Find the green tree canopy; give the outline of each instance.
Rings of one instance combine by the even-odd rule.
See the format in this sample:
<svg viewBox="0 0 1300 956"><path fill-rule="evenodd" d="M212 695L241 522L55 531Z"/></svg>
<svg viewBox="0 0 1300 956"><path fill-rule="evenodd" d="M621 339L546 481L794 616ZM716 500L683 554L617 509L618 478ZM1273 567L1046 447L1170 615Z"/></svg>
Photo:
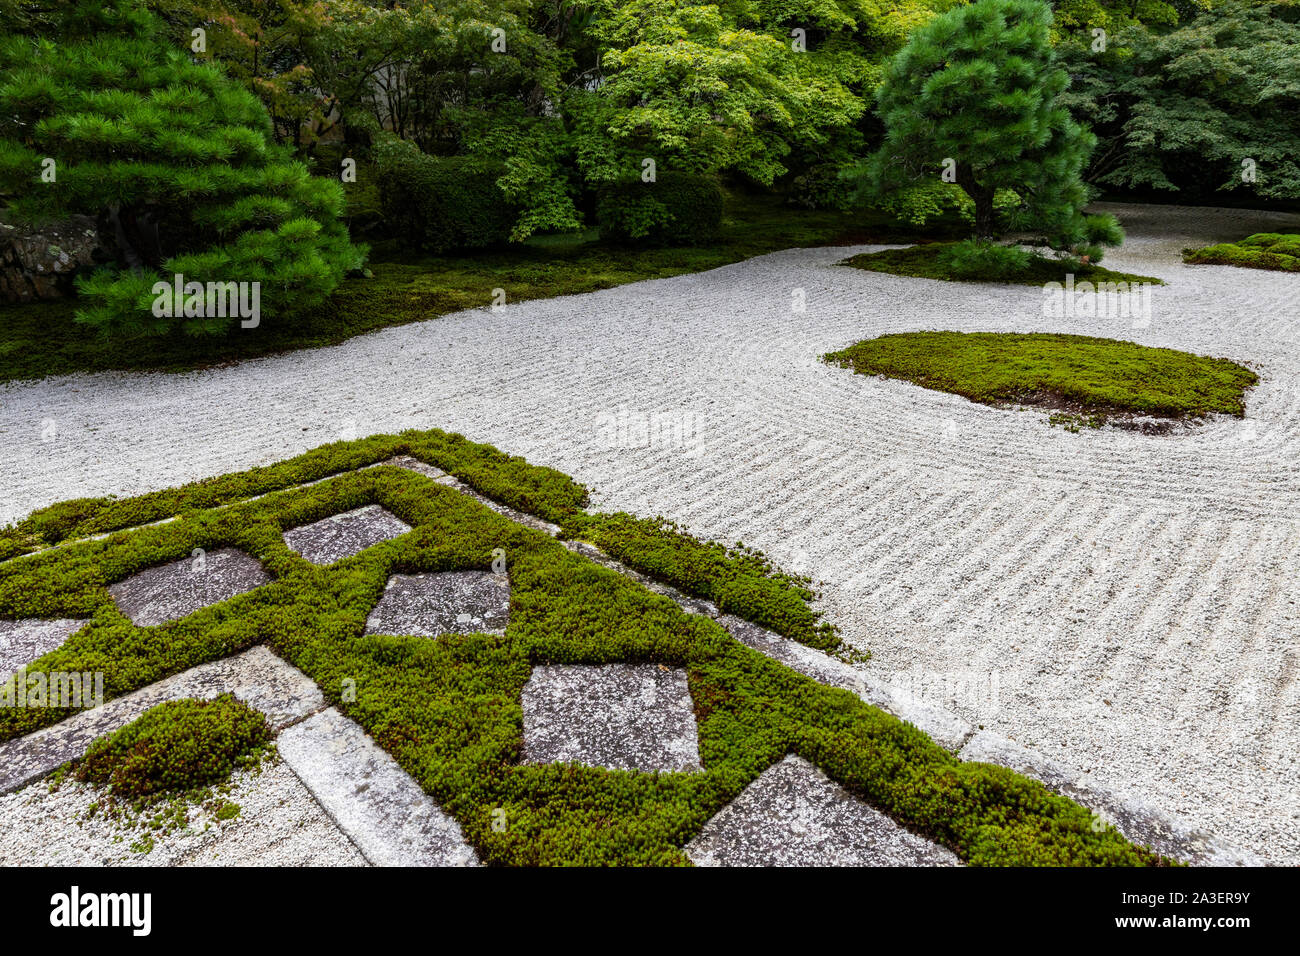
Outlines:
<svg viewBox="0 0 1300 956"><path fill-rule="evenodd" d="M95 215L116 247L118 262L79 284L85 303L78 320L106 328L162 332L179 326L190 332L221 332L236 320L209 314L156 316L154 285L180 274L188 281L260 283L261 318L282 319L311 308L325 298L348 270L360 266L364 252L351 244L342 220L343 196L340 184L311 177L305 166L272 142L270 118L258 98L212 65L200 64L163 38L157 19L135 0L38 0L23 3L28 27L0 39L0 183L12 217L39 222L77 213Z"/></svg>
<svg viewBox="0 0 1300 956"><path fill-rule="evenodd" d="M1185 190L1191 199L1207 200L1218 190L1253 194L1266 200L1300 199L1300 5L1292 0L1224 0L1183 25L1165 32L1131 26L1112 37L1105 51L1095 51L1086 43L1063 43L1062 54L1076 81L1066 101L1076 115L1094 125L1102 141L1088 175L1097 183L1131 189Z"/></svg>
<svg viewBox="0 0 1300 956"><path fill-rule="evenodd" d="M1115 222L1082 215L1089 195L1080 175L1095 141L1058 101L1070 78L1056 63L1050 41L1052 10L1040 0L981 0L941 15L917 29L889 67L877 94L878 113L885 126L884 142L865 170L873 187L885 191L939 180L946 170L974 203L976 235L989 238L995 234L994 201L999 190L1013 190L1021 202L1008 218L1011 226L1040 231L1056 249L1120 241Z"/></svg>

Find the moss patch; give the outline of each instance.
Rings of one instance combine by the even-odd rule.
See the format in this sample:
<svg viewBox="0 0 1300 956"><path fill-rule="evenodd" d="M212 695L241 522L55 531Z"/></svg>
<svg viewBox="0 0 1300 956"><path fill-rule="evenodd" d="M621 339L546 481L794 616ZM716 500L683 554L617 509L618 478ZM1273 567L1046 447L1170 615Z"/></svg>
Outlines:
<svg viewBox="0 0 1300 956"><path fill-rule="evenodd" d="M129 799L149 797L165 792L183 792L223 782L236 768L255 766L264 747L269 744L273 734L263 715L227 693L211 701L179 700L159 704L119 730L93 742L75 768L76 779L110 789L115 797Z"/></svg>
<svg viewBox="0 0 1300 956"><path fill-rule="evenodd" d="M506 504L533 500L538 514L594 535L636 562L700 593L714 595L749 620L786 622L787 631L815 625L794 607L799 581L781 575L747 551L692 541L670 525L586 514L575 503L576 483L482 446L454 451L464 439L439 433L415 433L331 446L281 466L173 490L143 506L138 498L77 512L93 516L159 513L163 500L179 512L177 521L118 532L0 564L0 616L86 616L88 624L27 671L103 671L109 698L262 642L312 678L330 703L356 721L456 820L483 860L497 864L685 864L681 846L761 772L790 752L802 755L870 804L977 864L1149 865L1167 862L1108 828L1095 832L1090 811L1007 769L959 760L915 728L841 690L816 683L737 642L722 626L568 550L561 541L515 522L423 474L389 465L341 473L311 486L286 486L222 508L192 507L191 494L205 502L402 449L435 465L449 460ZM639 773L570 765L522 765L522 689L534 664L653 662L686 669L698 727L702 773ZM392 574L489 569L501 548L506 554L512 594L508 632L427 638L366 635L365 621ZM113 606L106 585L155 564L224 545L256 555L273 579L270 584L159 627L137 628ZM313 566L285 546L282 530L370 503L381 504L413 529L327 567ZM0 741L25 734L68 715L53 708L0 709Z"/></svg>
<svg viewBox="0 0 1300 956"><path fill-rule="evenodd" d="M865 270L904 276L953 281L985 281L1009 284L1042 285L1048 282L1065 282L1068 274L1073 274L1077 281L1106 282L1140 282L1162 285L1163 281L1157 278L1117 272L1097 265L1086 264L1071 260L1059 260L1031 254L1024 269L1014 274L985 278L954 274L944 260L946 252L956 247L958 243L941 243L937 242L857 255L846 260L841 264Z"/></svg>
<svg viewBox="0 0 1300 956"><path fill-rule="evenodd" d="M1074 415L1083 410L1088 416L1149 415L1178 419L1200 417L1216 412L1240 416L1244 413L1245 391L1259 380L1254 372L1232 361L1103 338L1047 333L969 333L929 331L886 335L864 341L825 356L825 360L861 374L884 375L989 404L1026 403L1061 408Z"/></svg>
<svg viewBox="0 0 1300 956"><path fill-rule="evenodd" d="M1183 261L1190 264L1219 264L1278 271L1300 272L1300 234L1259 233L1235 243L1224 243L1201 248L1183 250Z"/></svg>

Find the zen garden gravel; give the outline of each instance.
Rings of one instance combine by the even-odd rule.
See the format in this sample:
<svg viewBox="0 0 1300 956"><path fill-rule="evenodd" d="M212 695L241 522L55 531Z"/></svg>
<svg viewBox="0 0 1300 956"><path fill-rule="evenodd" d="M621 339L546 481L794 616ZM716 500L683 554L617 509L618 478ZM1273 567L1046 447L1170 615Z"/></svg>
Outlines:
<svg viewBox="0 0 1300 956"><path fill-rule="evenodd" d="M736 622L728 627L741 642L911 720L961 756L1011 765L1094 808L1165 853L1211 841L1276 864L1300 864L1300 431L1300 276L1181 264L1181 248L1267 231L1296 231L1297 217L1235 210L1114 205L1129 235L1107 267L1161 278L1150 320L1044 317L1038 288L933 282L839 268L840 259L879 246L789 250L714 270L578 296L477 310L368 335L332 348L276 356L184 375L101 373L9 385L0 391L0 444L5 450L1 523L68 497L135 494L278 461L327 442L416 427L450 429L566 473L594 489L593 507L672 517L696 537L745 542L820 584L822 611L871 661L850 665ZM879 333L918 330L1075 332L1235 359L1261 374L1243 419L1214 419L1163 437L1110 428L1074 434L1045 426L1041 412L994 409L897 381L874 380L822 364L818 356ZM163 863L260 859L252 827L267 827L268 862L393 862L432 846L440 863L473 863L450 821L371 746L310 691L278 688L254 706L280 714L281 763L236 784L237 800L262 809L217 827L233 835L154 849ZM947 851L883 821L809 765L788 758L761 775L686 848L695 862L807 862L807 851L830 862L944 862ZM39 777L148 705L121 698L77 731L0 743L0 829L50 835L91 798L69 783L49 795ZM229 572L215 593L176 590L170 607L146 575L123 583L115 599L140 622L170 620L191 605L257 585L236 552L203 556ZM483 572L458 610L446 595L417 600L389 581L406 621L422 612L491 632L494 576ZM240 684L234 663L205 665L139 692L142 701L216 694ZM0 658L7 668L59 643L72 622L0 624ZM583 688L612 729L635 726L635 674ZM552 729L531 736L537 753L607 762L607 738ZM301 528L301 551L324 563L372 539L336 527L318 535ZM379 780L382 809L352 805L326 781ZM322 771L293 742L313 732L334 743L325 757L351 769ZM543 702L549 675L537 668L524 697L556 722L574 718ZM120 853L111 835L84 832L84 863ZM386 520L373 541L404 533ZM290 838L294 820L320 839ZM665 747L680 759L679 726ZM875 843L845 843L845 828Z"/></svg>

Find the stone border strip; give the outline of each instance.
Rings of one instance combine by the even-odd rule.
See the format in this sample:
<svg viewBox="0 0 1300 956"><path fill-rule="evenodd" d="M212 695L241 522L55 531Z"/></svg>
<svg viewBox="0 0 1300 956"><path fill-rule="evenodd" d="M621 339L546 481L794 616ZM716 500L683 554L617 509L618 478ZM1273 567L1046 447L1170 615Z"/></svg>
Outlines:
<svg viewBox="0 0 1300 956"><path fill-rule="evenodd" d="M331 706L287 728L275 741L280 755L338 827L350 838L369 863L378 866L478 866L478 859L463 838L459 825L356 723Z"/></svg>
<svg viewBox="0 0 1300 956"><path fill-rule="evenodd" d="M373 743L361 727L328 705L315 682L260 644L238 655L204 664L79 713L55 725L0 745L0 793L7 793L41 779L66 762L82 756L92 741L127 724L150 708L165 701L189 698L210 699L228 691L263 714L278 735L275 741L287 765L368 862L377 865L474 865L478 862L455 820L443 812L386 752Z"/></svg>

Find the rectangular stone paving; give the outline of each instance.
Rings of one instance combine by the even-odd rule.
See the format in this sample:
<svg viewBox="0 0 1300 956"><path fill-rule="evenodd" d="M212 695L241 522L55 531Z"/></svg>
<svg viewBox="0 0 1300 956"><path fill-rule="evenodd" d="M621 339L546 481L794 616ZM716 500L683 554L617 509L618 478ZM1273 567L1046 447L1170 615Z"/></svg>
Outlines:
<svg viewBox="0 0 1300 956"><path fill-rule="evenodd" d="M188 557L147 569L107 588L120 610L138 626L153 626L176 620L203 608L252 590L271 580L256 558L234 548L222 548L207 552L202 558Z"/></svg>
<svg viewBox="0 0 1300 956"><path fill-rule="evenodd" d="M439 572L392 576L381 599L367 618L365 633L435 637L448 633L505 633L509 617L510 590L507 576L483 571Z"/></svg>
<svg viewBox="0 0 1300 956"><path fill-rule="evenodd" d="M0 620L0 680L27 665L50 651L55 650L86 623L84 619L24 619L20 620Z"/></svg>
<svg viewBox="0 0 1300 956"><path fill-rule="evenodd" d="M700 834L684 848L693 863L705 866L957 866L961 862L950 850L908 831L883 814L850 794L805 759L791 754L758 777L738 797L707 822Z"/></svg>
<svg viewBox="0 0 1300 956"><path fill-rule="evenodd" d="M356 554L378 543L398 537L410 531L411 527L380 505L372 504L285 531L283 537L288 547L312 563L319 565L328 565Z"/></svg>
<svg viewBox="0 0 1300 956"><path fill-rule="evenodd" d="M524 760L531 763L568 762L621 770L660 771L692 771L701 769L694 712L685 670L656 664L536 666L523 690Z"/></svg>
<svg viewBox="0 0 1300 956"><path fill-rule="evenodd" d="M463 838L459 825L432 800L392 757L371 740L359 725L331 707L285 730L276 740L277 751L372 865L391 866L477 866L477 858Z"/></svg>

